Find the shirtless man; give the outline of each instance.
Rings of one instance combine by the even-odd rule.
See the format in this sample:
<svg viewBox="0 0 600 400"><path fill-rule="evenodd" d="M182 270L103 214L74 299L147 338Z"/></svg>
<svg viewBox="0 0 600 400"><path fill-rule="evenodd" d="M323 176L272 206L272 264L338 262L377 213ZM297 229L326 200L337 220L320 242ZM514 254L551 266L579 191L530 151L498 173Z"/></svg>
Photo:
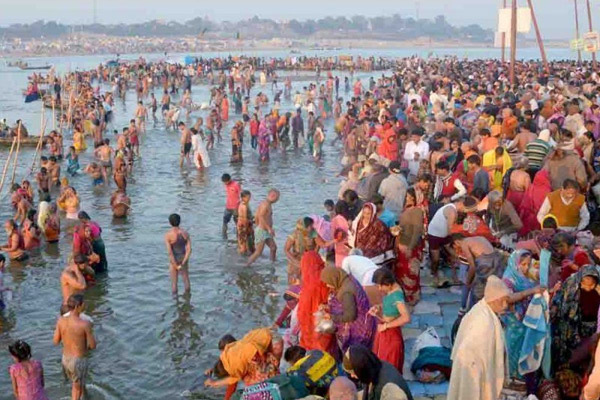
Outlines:
<svg viewBox="0 0 600 400"><path fill-rule="evenodd" d="M139 132L145 132L146 130L146 119L148 114L147 110L144 106L142 101L139 101L135 112L135 115L137 123L137 128Z"/></svg>
<svg viewBox="0 0 600 400"><path fill-rule="evenodd" d="M127 186L127 166L123 156L115 157L115 165L114 169L113 178L119 190L125 191Z"/></svg>
<svg viewBox="0 0 600 400"><path fill-rule="evenodd" d="M112 169L112 160L113 150L110 146L110 141L107 137L101 145L96 148L94 152L95 156L99 161L102 173L103 178L105 182L108 182L108 169Z"/></svg>
<svg viewBox="0 0 600 400"><path fill-rule="evenodd" d="M22 224L26 218L29 211L33 206L26 197L20 191L18 184L13 187L13 192L11 196L11 202L15 210L15 214L13 218L14 221L20 224Z"/></svg>
<svg viewBox="0 0 600 400"><path fill-rule="evenodd" d="M50 192L49 192L51 184L51 179L48 173L46 168L42 167L39 172L36 176L36 181L38 185L38 193L40 201L50 201Z"/></svg>
<svg viewBox="0 0 600 400"><path fill-rule="evenodd" d="M87 273L87 269L88 257L82 254L76 254L73 259L73 262L68 265L62 272L60 277L60 281L62 296L62 305L65 306L70 296L75 294L79 294L86 289L87 285L83 272L85 269ZM69 310L61 309L61 315L67 312Z"/></svg>
<svg viewBox="0 0 600 400"><path fill-rule="evenodd" d="M171 99L169 94L167 90L165 90L162 97L161 102L161 109L163 117L163 119L167 119L167 115L166 115L170 108Z"/></svg>
<svg viewBox="0 0 600 400"><path fill-rule="evenodd" d="M60 166L57 162L57 160L55 156L50 156L48 165L47 170L51 177L51 181L53 186L60 186Z"/></svg>
<svg viewBox="0 0 600 400"><path fill-rule="evenodd" d="M246 265L249 266L253 263L262 255L265 245L269 246L270 252L270 260L275 263L277 246L274 240L275 234L273 228L272 205L278 201L281 193L276 189L270 189L265 200L258 207L255 217L256 228L255 233L256 249L249 259Z"/></svg>
<svg viewBox="0 0 600 400"><path fill-rule="evenodd" d="M151 93L151 102L150 106L152 111L152 115L153 119L155 125L157 121L156 115L156 112L158 107L157 102L157 100L154 94L155 93Z"/></svg>
<svg viewBox="0 0 600 400"><path fill-rule="evenodd" d="M178 275L181 274L184 284L184 289L186 293L190 292L189 268L188 264L191 253L191 240L187 232L179 228L181 217L177 214L173 214L169 216L169 222L172 228L165 234L165 242L169 259L169 269L172 287L172 294L176 295L178 291Z"/></svg>
<svg viewBox="0 0 600 400"><path fill-rule="evenodd" d="M130 208L131 200L126 194L124 190L119 189L113 193L110 200L110 204L113 211L113 218L126 218L129 212Z"/></svg>
<svg viewBox="0 0 600 400"><path fill-rule="evenodd" d="M186 126L184 122L179 122L178 128L181 133L181 138L180 140L181 146L180 167L184 166L183 165L184 158L188 159L187 160L188 164L191 164L190 154L192 146L192 134L190 130Z"/></svg>
<svg viewBox="0 0 600 400"><path fill-rule="evenodd" d="M81 318L81 314L84 309L84 300L82 295L78 294L69 297L67 304L71 311L68 317L60 317L57 323L53 340L54 345L58 345L62 342L63 346L62 365L65 371L72 382L71 400L79 400L83 398L85 390L85 378L87 374L87 360L85 357L87 352L96 348L96 341L93 334L91 322Z"/></svg>
<svg viewBox="0 0 600 400"><path fill-rule="evenodd" d="M126 127L124 128L123 129L122 134L118 136L117 141L117 151L126 149L129 132L129 128L127 127Z"/></svg>
<svg viewBox="0 0 600 400"><path fill-rule="evenodd" d="M84 172L88 174L92 177L93 181L93 183L92 181L94 187L102 185L106 184L105 183L105 181L103 171L101 167L95 162L90 162L92 163L88 164L84 170Z"/></svg>

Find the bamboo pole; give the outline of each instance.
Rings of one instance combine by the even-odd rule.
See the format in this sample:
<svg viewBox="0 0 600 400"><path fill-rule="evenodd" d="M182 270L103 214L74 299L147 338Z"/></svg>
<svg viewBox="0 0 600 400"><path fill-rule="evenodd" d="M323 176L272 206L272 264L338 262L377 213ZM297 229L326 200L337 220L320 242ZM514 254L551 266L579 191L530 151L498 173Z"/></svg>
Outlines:
<svg viewBox="0 0 600 400"><path fill-rule="evenodd" d="M517 0L512 0L511 13L511 50L510 73L510 79L511 87L515 82L515 73L516 51L516 45L517 23Z"/></svg>
<svg viewBox="0 0 600 400"><path fill-rule="evenodd" d="M586 0L588 18L589 30L591 32L593 31L592 16L590 2L590 0ZM596 70L597 66L596 51L592 52L592 61L593 69Z"/></svg>
<svg viewBox="0 0 600 400"><path fill-rule="evenodd" d="M506 34L507 33L503 32L501 34L501 59L502 63L505 63L506 59L505 57L506 47L506 43L505 45L506 39ZM507 0L503 0L503 8L506 8L507 6Z"/></svg>
<svg viewBox="0 0 600 400"><path fill-rule="evenodd" d="M19 153L20 149L21 139L21 129L22 123L20 120L18 125L17 132L17 145L13 166L13 170L11 180L11 185L14 184L16 173L18 158Z"/></svg>
<svg viewBox="0 0 600 400"><path fill-rule="evenodd" d="M530 9L532 20L534 27L538 44L539 47L544 68L548 73L550 72L548 63L545 51L543 42L533 7L532 0L527 0Z"/></svg>
<svg viewBox="0 0 600 400"><path fill-rule="evenodd" d="M43 139L45 134L45 130L47 122L47 121L44 117L44 120L42 128L40 134L40 138L36 146L36 149L33 158L32 164L30 168L30 174L33 173L35 166L38 154L40 152L43 145Z"/></svg>
<svg viewBox="0 0 600 400"><path fill-rule="evenodd" d="M56 130L56 123L55 106L55 100L53 97L52 102L52 119L53 123L52 126L53 126L52 130Z"/></svg>
<svg viewBox="0 0 600 400"><path fill-rule="evenodd" d="M7 174L10 163L17 139L18 138L14 137L13 140L9 154L4 166L1 179L0 182L0 195L1 193L4 185L6 174Z"/></svg>
<svg viewBox="0 0 600 400"><path fill-rule="evenodd" d="M578 12L577 0L573 0L574 2L575 20L576 36L576 40L579 41L580 37L579 25ZM577 49L578 55L578 62L580 65L582 61L582 57L581 50L578 45L578 51Z"/></svg>

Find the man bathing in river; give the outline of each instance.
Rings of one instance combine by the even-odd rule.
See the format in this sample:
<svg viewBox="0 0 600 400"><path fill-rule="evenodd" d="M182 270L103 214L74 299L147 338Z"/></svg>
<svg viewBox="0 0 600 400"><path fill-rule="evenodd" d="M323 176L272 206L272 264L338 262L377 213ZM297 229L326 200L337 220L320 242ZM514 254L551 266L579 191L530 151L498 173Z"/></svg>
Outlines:
<svg viewBox="0 0 600 400"><path fill-rule="evenodd" d="M130 208L131 200L126 194L124 190L118 189L112 194L110 202L111 207L113 211L113 218L126 218L129 212Z"/></svg>
<svg viewBox="0 0 600 400"><path fill-rule="evenodd" d="M278 201L281 193L276 189L272 189L268 191L267 198L259 205L255 217L256 226L255 233L256 249L248 261L246 266L249 266L253 263L262 255L265 245L269 246L270 252L270 258L273 263L276 259L276 253L277 247L274 240L275 236L275 232L273 228L272 205Z"/></svg>
<svg viewBox="0 0 600 400"><path fill-rule="evenodd" d="M62 365L64 370L72 383L71 400L79 400L84 397L85 387L85 379L87 374L88 362L85 357L87 352L96 348L96 341L92 329L92 323L80 316L85 308L83 295L76 294L69 297L67 301L67 305L70 310L68 317L61 316L57 322L53 340L54 345L58 345L62 342L63 346Z"/></svg>
<svg viewBox="0 0 600 400"><path fill-rule="evenodd" d="M192 148L192 134L190 130L186 126L184 122L179 122L178 128L181 133L181 137L180 141L181 145L180 168L183 166L184 158L188 159L187 160L188 164L192 164L191 163L190 153Z"/></svg>
<svg viewBox="0 0 600 400"><path fill-rule="evenodd" d="M169 222L172 228L165 234L165 242L169 259L169 269L172 287L172 293L175 295L178 291L178 277L180 273L184 283L184 289L186 293L190 293L190 288L189 269L188 264L191 253L191 240L187 232L179 228L181 217L177 214L171 214L169 217Z"/></svg>
<svg viewBox="0 0 600 400"><path fill-rule="evenodd" d="M73 257L73 261L65 268L61 274L60 281L62 295L63 299L61 311L61 315L68 311L64 309L64 307L71 296L82 292L86 289L87 285L84 275L84 272L93 274L93 270L88 267L88 257L82 254L78 254Z"/></svg>

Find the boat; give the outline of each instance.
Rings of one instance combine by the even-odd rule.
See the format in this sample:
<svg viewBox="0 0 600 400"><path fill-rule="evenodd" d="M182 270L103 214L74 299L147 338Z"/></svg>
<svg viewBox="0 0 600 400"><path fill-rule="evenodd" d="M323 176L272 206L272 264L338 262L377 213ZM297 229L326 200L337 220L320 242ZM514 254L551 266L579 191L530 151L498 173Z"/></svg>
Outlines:
<svg viewBox="0 0 600 400"><path fill-rule="evenodd" d="M39 136L29 136L21 139L20 146L31 147L37 147L39 142L40 138ZM0 137L0 147L10 147L13 142L13 137ZM43 144L46 144L47 140L47 135L43 139Z"/></svg>
<svg viewBox="0 0 600 400"><path fill-rule="evenodd" d="M32 66L31 66L27 64L22 64L17 66L22 70L47 70L53 67L51 66L53 65Z"/></svg>

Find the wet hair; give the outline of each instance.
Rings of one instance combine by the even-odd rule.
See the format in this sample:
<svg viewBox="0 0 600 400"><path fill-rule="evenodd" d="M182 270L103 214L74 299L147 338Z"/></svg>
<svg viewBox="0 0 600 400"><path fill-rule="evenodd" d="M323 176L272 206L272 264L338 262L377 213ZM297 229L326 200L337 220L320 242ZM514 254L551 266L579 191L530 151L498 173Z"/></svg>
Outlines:
<svg viewBox="0 0 600 400"><path fill-rule="evenodd" d="M218 343L218 347L220 351L223 351L227 345L232 343L236 342L236 341L235 337L229 334L227 334L220 338L220 339Z"/></svg>
<svg viewBox="0 0 600 400"><path fill-rule="evenodd" d="M44 156L41 156L40 159L42 161L48 161L48 157Z"/></svg>
<svg viewBox="0 0 600 400"><path fill-rule="evenodd" d="M482 165L481 164L481 159L478 154L473 154L467 158L467 162L470 163L475 164L478 166Z"/></svg>
<svg viewBox="0 0 600 400"><path fill-rule="evenodd" d="M222 175L221 180L223 183L227 183L227 182L231 181L231 176L228 174L226 173Z"/></svg>
<svg viewBox="0 0 600 400"><path fill-rule="evenodd" d="M377 382L382 367L382 363L371 350L361 345L352 345L348 350L344 356L343 361L344 369L348 371L352 371L356 376L360 382L366 385ZM368 398L365 393L365 398Z"/></svg>
<svg viewBox="0 0 600 400"><path fill-rule="evenodd" d="M285 351L284 356L284 360L291 365L295 364L298 361L306 356L306 350L303 348L299 346L291 346Z"/></svg>
<svg viewBox="0 0 600 400"><path fill-rule="evenodd" d="M16 358L20 362L29 360L31 357L31 348L27 342L20 340L16 341L7 347L11 355Z"/></svg>
<svg viewBox="0 0 600 400"><path fill-rule="evenodd" d="M389 269L385 268L380 268L375 271L372 278L372 282L378 285L387 286L392 286L397 282L395 277L393 273Z"/></svg>
<svg viewBox="0 0 600 400"><path fill-rule="evenodd" d="M501 156L503 155L505 150L504 149L503 147L498 147L495 149L495 153L497 156Z"/></svg>
<svg viewBox="0 0 600 400"><path fill-rule="evenodd" d="M0 254L0 263L2 263L6 261L6 259L4 255L2 254Z"/></svg>
<svg viewBox="0 0 600 400"><path fill-rule="evenodd" d="M577 181L576 181L572 179L568 178L564 180L562 186L563 189L568 189L570 188L575 189L579 191L580 189L580 187Z"/></svg>
<svg viewBox="0 0 600 400"><path fill-rule="evenodd" d="M81 220L91 220L90 216L84 211L80 211L78 214L78 219Z"/></svg>
<svg viewBox="0 0 600 400"><path fill-rule="evenodd" d="M333 200L329 199L327 199L326 201L325 199L324 206L327 207L334 208L335 204Z"/></svg>
<svg viewBox="0 0 600 400"><path fill-rule="evenodd" d="M347 189L343 194L344 201L345 200L351 201L355 201L358 199L358 195L357 194L354 190L350 189Z"/></svg>
<svg viewBox="0 0 600 400"><path fill-rule="evenodd" d="M491 135L491 131L487 128L484 128L480 130L480 135L483 136L489 136Z"/></svg>
<svg viewBox="0 0 600 400"><path fill-rule="evenodd" d="M334 212L335 210L336 215L340 215L344 216L347 220L349 217L349 213L348 204L343 200L339 200L335 205Z"/></svg>
<svg viewBox="0 0 600 400"><path fill-rule="evenodd" d="M169 216L169 222L172 227L177 227L179 226L181 221L181 216L180 218L179 214L174 213Z"/></svg>
<svg viewBox="0 0 600 400"><path fill-rule="evenodd" d="M33 209L30 209L27 214L27 219L28 219L33 222L35 219L35 215L36 217L37 210Z"/></svg>
<svg viewBox="0 0 600 400"><path fill-rule="evenodd" d="M384 201L384 197L378 193L375 193L371 198L371 202L376 205L383 205Z"/></svg>
<svg viewBox="0 0 600 400"><path fill-rule="evenodd" d="M243 198L251 195L251 192L247 190L243 190L240 195L241 198Z"/></svg>
<svg viewBox="0 0 600 400"><path fill-rule="evenodd" d="M312 225L314 224L314 220L312 218L308 217L304 217L303 222L304 227L307 228Z"/></svg>
<svg viewBox="0 0 600 400"><path fill-rule="evenodd" d="M54 156L50 156L49 159L50 162L57 162L57 158Z"/></svg>
<svg viewBox="0 0 600 400"><path fill-rule="evenodd" d="M69 297L67 301L67 306L68 306L70 310L74 310L76 308L80 306L84 303L84 296L81 294L74 294Z"/></svg>

